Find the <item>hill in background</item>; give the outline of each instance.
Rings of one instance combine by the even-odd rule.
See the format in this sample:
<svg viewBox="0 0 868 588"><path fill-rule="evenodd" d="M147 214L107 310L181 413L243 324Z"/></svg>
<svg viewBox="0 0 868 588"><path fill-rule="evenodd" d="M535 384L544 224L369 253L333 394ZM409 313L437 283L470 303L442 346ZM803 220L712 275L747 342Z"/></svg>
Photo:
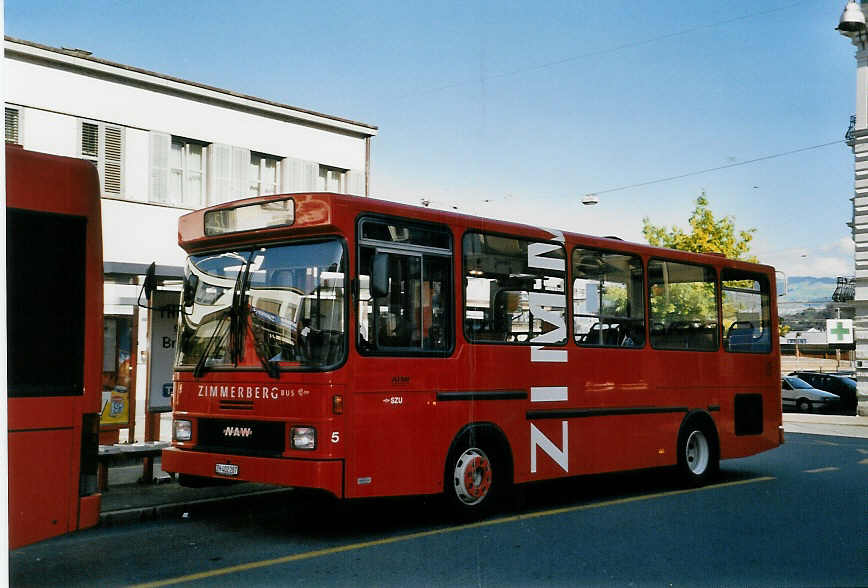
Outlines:
<svg viewBox="0 0 868 588"><path fill-rule="evenodd" d="M779 314L784 315L794 314L809 308L820 309L832 302L832 296L837 285L836 278L826 277L794 276L788 278L786 295L778 298Z"/></svg>

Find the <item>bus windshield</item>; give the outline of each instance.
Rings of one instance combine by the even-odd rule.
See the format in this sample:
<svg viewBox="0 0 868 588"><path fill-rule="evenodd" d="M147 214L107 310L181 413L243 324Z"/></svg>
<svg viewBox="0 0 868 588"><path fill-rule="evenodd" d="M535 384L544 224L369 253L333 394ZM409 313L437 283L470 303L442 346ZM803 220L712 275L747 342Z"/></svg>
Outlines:
<svg viewBox="0 0 868 588"><path fill-rule="evenodd" d="M194 367L198 373L207 368L260 365L274 376L281 369L320 369L340 363L346 353L344 280L345 272L344 249L337 239L323 241L233 250L190 256L187 261L183 304L179 332L178 367ZM255 357L245 357L246 346L255 349Z"/></svg>

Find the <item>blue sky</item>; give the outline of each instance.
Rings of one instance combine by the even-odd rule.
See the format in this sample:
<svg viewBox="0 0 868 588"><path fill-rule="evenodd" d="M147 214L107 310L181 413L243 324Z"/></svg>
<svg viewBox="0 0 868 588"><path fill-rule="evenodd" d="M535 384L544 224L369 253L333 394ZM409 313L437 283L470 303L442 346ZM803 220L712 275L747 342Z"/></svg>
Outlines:
<svg viewBox="0 0 868 588"><path fill-rule="evenodd" d="M379 126L371 157L374 196L417 204L423 198L464 212L640 241L643 216L658 224L685 226L696 197L704 190L716 215L733 215L738 228L757 228L752 253L790 275L834 276L853 272L849 222L853 189L852 154L843 143L636 188L617 189L841 140L855 106L855 48L834 30L845 0L690 2L659 1L607 2L359 2L160 2L5 0L5 34L49 45L84 48L103 58ZM583 194L600 192L598 206L581 206Z"/></svg>

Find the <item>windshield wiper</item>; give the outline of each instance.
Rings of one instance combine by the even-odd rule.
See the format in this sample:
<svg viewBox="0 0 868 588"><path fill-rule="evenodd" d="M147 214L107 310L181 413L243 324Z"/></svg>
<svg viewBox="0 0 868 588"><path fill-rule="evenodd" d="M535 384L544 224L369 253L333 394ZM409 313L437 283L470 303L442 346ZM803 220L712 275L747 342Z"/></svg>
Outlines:
<svg viewBox="0 0 868 588"><path fill-rule="evenodd" d="M213 352L221 345L228 335L230 358L236 366L243 358L243 344L245 328L244 312L242 306L245 299L244 292L249 276L249 269L253 254L253 250L251 250L246 260L243 261L243 267L238 271L234 287L233 298L231 306L225 309L207 343L193 371L194 377L198 378L204 373L207 367L207 362ZM222 329L228 315L230 321L229 328L225 330Z"/></svg>
<svg viewBox="0 0 868 588"><path fill-rule="evenodd" d="M267 356L266 350L267 346L265 339L265 333L263 327L257 324L257 313L262 313L254 308L253 311L253 318L251 321L251 329L253 336L254 346L257 356L268 375L272 378L278 379L280 370L278 364Z"/></svg>
<svg viewBox="0 0 868 588"><path fill-rule="evenodd" d="M231 358L236 367L243 360L244 340L246 329L247 304L246 303L247 297L245 293L249 280L249 269L253 258L254 250L251 250L243 267L239 272L236 279L235 290L233 297L230 327L230 348Z"/></svg>
<svg viewBox="0 0 868 588"><path fill-rule="evenodd" d="M193 373L195 378L201 377L207 366L207 360L210 358L212 351L222 344L228 331L223 331L221 336L221 331L227 317L231 312L231 310L221 315L214 330L209 338L195 367Z"/></svg>

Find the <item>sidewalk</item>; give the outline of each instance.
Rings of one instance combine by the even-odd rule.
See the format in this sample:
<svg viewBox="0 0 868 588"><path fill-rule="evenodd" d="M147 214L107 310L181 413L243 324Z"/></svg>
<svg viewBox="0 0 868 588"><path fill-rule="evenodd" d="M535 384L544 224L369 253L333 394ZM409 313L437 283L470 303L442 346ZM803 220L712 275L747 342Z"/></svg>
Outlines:
<svg viewBox="0 0 868 588"><path fill-rule="evenodd" d="M108 525L171 517L186 517L193 513L223 508L235 509L247 502L258 502L268 499L288 499L292 489L261 484L246 483L202 488L188 488L180 486L175 479L164 483L131 483L112 486L102 494L100 520L101 525Z"/></svg>
<svg viewBox="0 0 868 588"><path fill-rule="evenodd" d="M195 516L198 512L223 508L243 508L244 504L269 500L291 500L293 489L260 484L247 483L201 488L183 488L174 480L158 484L150 483L139 484L134 481L141 475L141 465L129 468L111 468L109 475L109 490L102 495L100 520L102 525L108 525L171 517ZM868 417L788 413L783 413L783 421L785 433L801 433L868 438ZM155 465L155 472L160 472L159 461Z"/></svg>
<svg viewBox="0 0 868 588"><path fill-rule="evenodd" d="M783 413L783 425L786 433L802 433L837 436L868 438L868 416L851 416L793 413Z"/></svg>

